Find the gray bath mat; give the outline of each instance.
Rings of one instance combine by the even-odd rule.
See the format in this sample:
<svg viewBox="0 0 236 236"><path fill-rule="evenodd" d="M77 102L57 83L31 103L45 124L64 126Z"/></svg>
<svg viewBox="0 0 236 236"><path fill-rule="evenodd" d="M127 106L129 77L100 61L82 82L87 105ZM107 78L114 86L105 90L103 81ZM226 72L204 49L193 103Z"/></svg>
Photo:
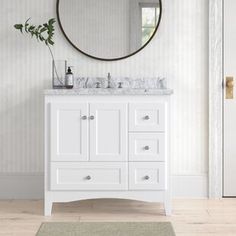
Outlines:
<svg viewBox="0 0 236 236"><path fill-rule="evenodd" d="M47 222L42 224L36 236L175 236L173 228L170 222L72 222L66 222L61 223Z"/></svg>

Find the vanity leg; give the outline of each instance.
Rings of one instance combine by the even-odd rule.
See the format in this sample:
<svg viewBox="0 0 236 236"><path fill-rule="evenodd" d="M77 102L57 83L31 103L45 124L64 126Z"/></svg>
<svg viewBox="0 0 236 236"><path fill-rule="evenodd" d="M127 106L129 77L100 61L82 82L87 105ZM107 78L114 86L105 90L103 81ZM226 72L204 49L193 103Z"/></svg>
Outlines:
<svg viewBox="0 0 236 236"><path fill-rule="evenodd" d="M171 207L171 203L170 202L166 200L164 203L164 207L166 216L171 216L172 212Z"/></svg>
<svg viewBox="0 0 236 236"><path fill-rule="evenodd" d="M165 195L164 206L166 216L171 216L172 212L172 207L171 200L170 191L166 191Z"/></svg>
<svg viewBox="0 0 236 236"><path fill-rule="evenodd" d="M44 215L47 216L51 216L52 208L52 203L53 205L52 201L51 201L47 199L45 199L44 202Z"/></svg>

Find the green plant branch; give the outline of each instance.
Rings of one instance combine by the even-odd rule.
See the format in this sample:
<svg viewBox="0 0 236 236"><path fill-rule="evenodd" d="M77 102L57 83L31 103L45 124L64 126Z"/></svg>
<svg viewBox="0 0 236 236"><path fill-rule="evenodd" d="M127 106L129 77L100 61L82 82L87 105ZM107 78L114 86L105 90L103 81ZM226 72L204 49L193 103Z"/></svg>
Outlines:
<svg viewBox="0 0 236 236"><path fill-rule="evenodd" d="M15 23L14 28L18 30L23 34L23 32L32 36L30 37L37 39L38 43L40 41L44 43L48 48L53 61L54 66L56 75L58 80L61 85L63 85L63 83L59 78L56 67L55 62L54 56L50 46L53 46L54 44L53 38L55 29L54 26L54 25L56 21L53 17L51 20L50 18L48 22L41 25L36 26L31 24L29 24L29 22L31 18L28 18L24 24L16 24Z"/></svg>

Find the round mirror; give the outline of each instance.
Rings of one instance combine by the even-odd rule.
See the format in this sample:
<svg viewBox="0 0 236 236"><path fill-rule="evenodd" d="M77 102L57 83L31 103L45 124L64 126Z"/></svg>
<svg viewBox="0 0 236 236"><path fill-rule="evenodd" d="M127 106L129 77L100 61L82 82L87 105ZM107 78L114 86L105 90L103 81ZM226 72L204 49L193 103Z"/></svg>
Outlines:
<svg viewBox="0 0 236 236"><path fill-rule="evenodd" d="M155 34L160 23L162 7L161 4L161 0L57 0L57 13L59 24L63 33L72 46L84 54L93 58L107 61L123 59L135 54L146 46L151 40Z"/></svg>

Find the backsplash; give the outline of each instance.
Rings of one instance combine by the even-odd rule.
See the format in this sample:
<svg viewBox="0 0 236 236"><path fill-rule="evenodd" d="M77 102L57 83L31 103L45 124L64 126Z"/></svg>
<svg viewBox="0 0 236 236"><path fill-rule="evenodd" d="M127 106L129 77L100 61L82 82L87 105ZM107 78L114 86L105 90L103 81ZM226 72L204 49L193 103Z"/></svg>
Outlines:
<svg viewBox="0 0 236 236"><path fill-rule="evenodd" d="M166 89L167 87L167 80L164 78L159 77L153 78L139 78L119 77L110 78L111 88L118 88L120 85L122 88L139 89ZM103 88L107 88L108 83L108 79L104 77L75 77L74 80L74 89L85 88L94 88L98 87Z"/></svg>

